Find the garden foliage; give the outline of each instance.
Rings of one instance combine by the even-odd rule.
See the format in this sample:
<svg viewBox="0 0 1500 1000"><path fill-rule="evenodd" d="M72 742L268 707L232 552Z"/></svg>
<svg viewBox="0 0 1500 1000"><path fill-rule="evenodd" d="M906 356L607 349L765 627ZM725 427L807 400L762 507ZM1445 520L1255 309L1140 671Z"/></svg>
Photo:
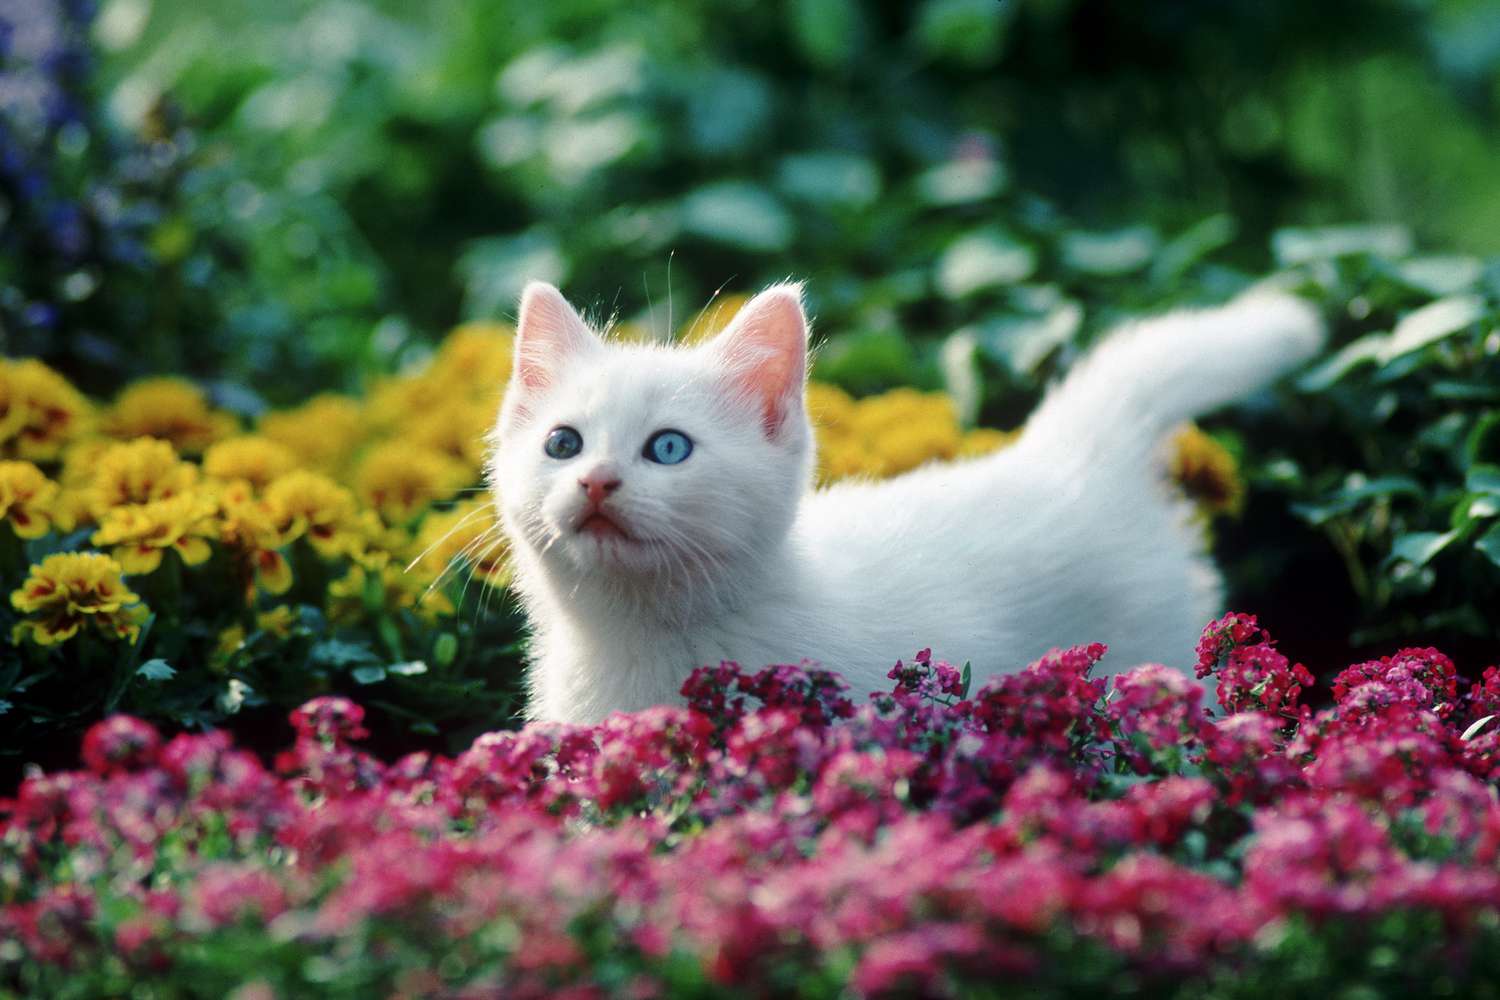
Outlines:
<svg viewBox="0 0 1500 1000"><path fill-rule="evenodd" d="M686 704L612 716L597 727L544 724L482 736L455 758L418 752L387 765L362 751L363 711L347 698L319 697L291 713L296 741L268 768L220 732L165 738L139 718L111 716L82 740L83 770L30 775L0 818L0 996L94 997L132 991L161 998L647 996L1319 996L1332 984L1353 995L1492 995L1500 972L1500 805L1495 801L1500 675L1464 688L1444 654L1416 647L1341 672L1334 707L1314 712L1299 702L1310 675L1281 654L1253 617L1231 614L1205 628L1196 662L1229 713L1215 720L1199 707L1203 691L1179 672L1149 665L1105 681L1090 679L1104 646L1056 651L1024 670L970 689L967 673L922 653L891 669L892 689L856 706L837 676L798 666L701 668L683 687Z"/></svg>

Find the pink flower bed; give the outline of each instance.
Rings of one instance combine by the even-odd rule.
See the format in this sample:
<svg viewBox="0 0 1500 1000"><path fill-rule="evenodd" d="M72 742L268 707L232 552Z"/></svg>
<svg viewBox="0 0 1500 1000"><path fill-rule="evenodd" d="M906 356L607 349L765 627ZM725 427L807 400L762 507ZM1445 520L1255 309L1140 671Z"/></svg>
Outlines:
<svg viewBox="0 0 1500 1000"><path fill-rule="evenodd" d="M360 751L362 709L345 699L316 699L293 713L297 742L269 768L218 733L163 738L145 722L115 716L87 733L81 771L29 777L0 811L0 996L147 995L165 997L439 997L789 995L929 996L962 994L1243 996L1352 988L1463 991L1496 975L1500 920L1500 742L1500 686L1495 669L1465 693L1441 652L1414 648L1340 673L1333 707L1313 713L1300 704L1312 677L1282 656L1252 617L1229 615L1205 629L1198 662L1229 714L1214 719L1200 708L1201 690L1175 671L1147 666L1106 682L1089 677L1103 646L1066 649L970 693L961 672L922 653L892 669L892 691L855 706L834 675L782 665L751 673L729 664L698 671L684 687L685 705L613 717L595 728L542 725L484 736L455 760L418 754L387 765Z"/></svg>

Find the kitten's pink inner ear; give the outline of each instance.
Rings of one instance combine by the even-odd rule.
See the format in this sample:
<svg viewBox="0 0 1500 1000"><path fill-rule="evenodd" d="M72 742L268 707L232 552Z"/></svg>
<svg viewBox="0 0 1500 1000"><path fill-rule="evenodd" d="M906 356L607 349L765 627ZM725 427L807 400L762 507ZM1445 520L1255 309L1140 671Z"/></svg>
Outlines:
<svg viewBox="0 0 1500 1000"><path fill-rule="evenodd" d="M807 327L801 304L799 287L782 285L771 288L757 296L746 305L713 344L723 358L733 385L760 404L764 430L768 438L776 437L793 411L800 407L805 379Z"/></svg>
<svg viewBox="0 0 1500 1000"><path fill-rule="evenodd" d="M544 387L554 380L557 371L570 356L587 347L593 341L593 335L579 315L555 287L541 282L532 282L525 289L521 298L517 328L517 351L515 367L515 378L521 387L532 390Z"/></svg>

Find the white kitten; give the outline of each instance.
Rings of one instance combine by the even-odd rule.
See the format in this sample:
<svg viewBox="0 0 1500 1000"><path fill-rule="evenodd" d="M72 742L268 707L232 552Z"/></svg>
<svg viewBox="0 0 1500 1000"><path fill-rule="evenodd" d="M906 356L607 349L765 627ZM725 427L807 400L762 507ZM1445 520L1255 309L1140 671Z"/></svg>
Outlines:
<svg viewBox="0 0 1500 1000"><path fill-rule="evenodd" d="M1176 424L1247 394L1318 351L1322 328L1311 307L1287 295L1260 292L1215 310L1173 313L1116 331L1047 396L1016 443L989 457L927 467L889 481L811 490L815 440L803 405L808 331L797 286L773 286L748 303L725 331L707 344L688 348L609 343L594 335L554 287L532 283L521 299L516 360L488 473L514 552L517 583L534 632L529 678L532 717L591 723L611 712L673 702L691 669L728 659L752 668L807 659L842 673L859 693L886 688L889 665L925 645L950 662L972 661L976 678L1020 668L1054 647L1097 641L1109 643L1111 671L1151 661L1186 666L1202 626L1220 612L1220 580L1204 554L1187 504L1163 481L1163 439Z"/></svg>

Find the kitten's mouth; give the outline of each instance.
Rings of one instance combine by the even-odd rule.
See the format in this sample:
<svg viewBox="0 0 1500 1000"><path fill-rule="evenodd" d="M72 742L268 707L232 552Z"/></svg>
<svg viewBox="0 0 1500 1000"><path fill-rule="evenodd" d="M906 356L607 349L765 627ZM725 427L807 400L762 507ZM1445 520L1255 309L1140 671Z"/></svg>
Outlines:
<svg viewBox="0 0 1500 1000"><path fill-rule="evenodd" d="M630 540L631 536L614 520L607 514L601 510L594 510L584 517L576 529L580 534L589 534L600 539L619 539Z"/></svg>

